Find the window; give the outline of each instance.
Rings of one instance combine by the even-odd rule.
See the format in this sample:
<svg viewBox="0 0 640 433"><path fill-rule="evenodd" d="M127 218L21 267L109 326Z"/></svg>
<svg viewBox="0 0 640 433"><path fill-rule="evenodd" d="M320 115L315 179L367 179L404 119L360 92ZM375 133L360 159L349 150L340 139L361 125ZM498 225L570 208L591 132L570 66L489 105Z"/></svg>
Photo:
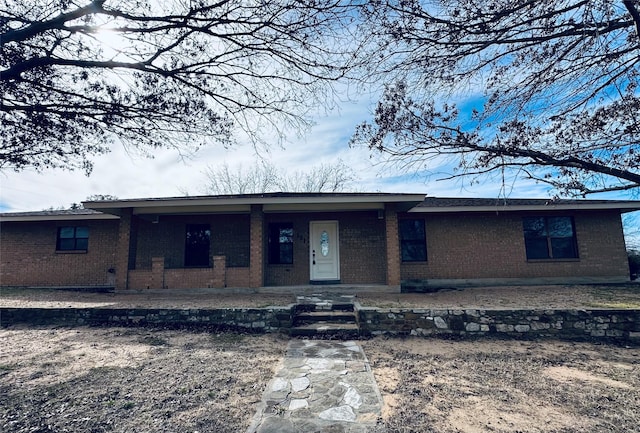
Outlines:
<svg viewBox="0 0 640 433"><path fill-rule="evenodd" d="M185 262L185 267L210 267L210 239L211 233L209 224L191 224L186 226Z"/></svg>
<svg viewBox="0 0 640 433"><path fill-rule="evenodd" d="M58 227L57 237L56 250L61 251L88 251L88 240L89 232L88 227L83 227Z"/></svg>
<svg viewBox="0 0 640 433"><path fill-rule="evenodd" d="M269 260L270 264L293 264L293 223L273 223L269 225L269 236L268 240Z"/></svg>
<svg viewBox="0 0 640 433"><path fill-rule="evenodd" d="M403 219L398 221L401 255L402 262L412 262L427 261L426 238L425 223L424 219Z"/></svg>
<svg viewBox="0 0 640 433"><path fill-rule="evenodd" d="M563 259L578 258L578 254L576 240L574 223L572 217L524 217L523 224L526 252L528 260L543 259Z"/></svg>

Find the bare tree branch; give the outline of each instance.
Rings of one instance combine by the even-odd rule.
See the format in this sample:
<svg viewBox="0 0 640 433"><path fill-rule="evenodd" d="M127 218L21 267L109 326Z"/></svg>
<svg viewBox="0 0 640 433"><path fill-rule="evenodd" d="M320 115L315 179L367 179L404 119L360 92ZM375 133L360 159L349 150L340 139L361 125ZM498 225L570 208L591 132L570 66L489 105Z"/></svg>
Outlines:
<svg viewBox="0 0 640 433"><path fill-rule="evenodd" d="M173 147L189 153L212 143L229 146L238 130L247 133L256 146L274 145L261 131L266 123L277 131L306 128L311 108L334 103L333 84L348 74L358 64L357 47L348 27L357 12L357 3L330 0L262 2L257 0L171 1L159 4L145 0L24 0L1 5L3 19L0 23L0 90L2 94L0 129L3 139L0 149L0 167L13 169L54 167L91 169L91 155L106 152L114 141L148 151L161 147ZM32 148L35 141L39 150L34 153Z"/></svg>
<svg viewBox="0 0 640 433"><path fill-rule="evenodd" d="M513 169L510 173L548 183L560 194L582 195L608 191L638 191L640 187L640 44L639 0L562 0L550 2L492 0L439 2L426 0L382 0L372 3L366 14L381 49L381 68L372 63L369 74L391 74L390 81L371 121L358 126L351 145L364 144L397 162L406 161L422 170L437 171L444 162L455 163L454 177L475 176Z"/></svg>
<svg viewBox="0 0 640 433"><path fill-rule="evenodd" d="M240 165L233 170L225 163L217 167L209 166L204 173L206 179L204 193L209 194L238 194L276 192L336 192L353 191L354 186L357 179L353 170L342 161L338 161L332 164L322 164L315 166L308 170L289 173L285 170L279 170L272 164L266 161L257 162L246 170Z"/></svg>

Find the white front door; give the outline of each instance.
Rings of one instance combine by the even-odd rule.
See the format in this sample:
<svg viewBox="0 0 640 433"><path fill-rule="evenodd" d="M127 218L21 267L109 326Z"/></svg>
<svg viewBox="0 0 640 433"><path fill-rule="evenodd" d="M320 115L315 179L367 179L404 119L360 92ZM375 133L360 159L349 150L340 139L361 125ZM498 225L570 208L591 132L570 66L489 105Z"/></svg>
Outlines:
<svg viewBox="0 0 640 433"><path fill-rule="evenodd" d="M339 268L339 252L338 221L310 221L310 281L337 281L340 279Z"/></svg>

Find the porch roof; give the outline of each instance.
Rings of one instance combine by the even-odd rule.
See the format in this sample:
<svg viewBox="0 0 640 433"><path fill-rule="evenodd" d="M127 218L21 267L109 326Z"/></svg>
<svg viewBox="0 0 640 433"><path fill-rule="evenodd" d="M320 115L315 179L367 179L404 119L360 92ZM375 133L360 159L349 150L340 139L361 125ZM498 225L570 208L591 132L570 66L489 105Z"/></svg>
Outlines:
<svg viewBox="0 0 640 433"><path fill-rule="evenodd" d="M367 193L266 193L258 194L203 196L112 200L83 202L84 207L110 214L121 215L123 209L132 209L134 215L218 213L250 213L252 205L261 205L264 213L275 212L347 211L384 209L386 203L396 203L400 210L409 210L424 199L425 194Z"/></svg>
<svg viewBox="0 0 640 433"><path fill-rule="evenodd" d="M134 214L145 215L219 213L249 213L252 205L261 205L264 212L314 212L369 210L384 209L386 203L395 203L398 210L414 213L503 212L529 211L606 210L617 210L623 213L640 210L640 201L636 200L499 199L491 198L458 198L426 197L422 194L366 193L270 193L262 194L204 196L91 201L83 202L85 209L50 210L30 212L0 213L0 221L46 221L99 220L118 219L123 209L132 208Z"/></svg>
<svg viewBox="0 0 640 433"><path fill-rule="evenodd" d="M565 210L618 210L622 213L640 210L640 201L632 200L590 200L568 199L517 199L473 198L456 198L427 197L408 212L417 213L484 212L542 211Z"/></svg>

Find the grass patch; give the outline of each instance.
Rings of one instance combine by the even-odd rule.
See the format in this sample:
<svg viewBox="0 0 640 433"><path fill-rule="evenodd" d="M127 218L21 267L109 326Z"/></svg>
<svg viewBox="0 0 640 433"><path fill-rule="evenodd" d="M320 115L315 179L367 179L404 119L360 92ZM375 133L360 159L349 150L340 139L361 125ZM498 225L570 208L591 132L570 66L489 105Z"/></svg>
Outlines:
<svg viewBox="0 0 640 433"><path fill-rule="evenodd" d="M592 302L587 304L588 307L596 309L606 309L627 310L631 310L640 309L640 301L617 302L611 301L613 302Z"/></svg>
<svg viewBox="0 0 640 433"><path fill-rule="evenodd" d="M640 309L640 287L632 287L616 288L614 291L605 287L598 287L593 289L592 293L595 299L587 304L588 306L593 308L616 309Z"/></svg>
<svg viewBox="0 0 640 433"><path fill-rule="evenodd" d="M121 408L124 410L130 410L134 408L135 407L135 403L130 401L128 401L124 403Z"/></svg>

